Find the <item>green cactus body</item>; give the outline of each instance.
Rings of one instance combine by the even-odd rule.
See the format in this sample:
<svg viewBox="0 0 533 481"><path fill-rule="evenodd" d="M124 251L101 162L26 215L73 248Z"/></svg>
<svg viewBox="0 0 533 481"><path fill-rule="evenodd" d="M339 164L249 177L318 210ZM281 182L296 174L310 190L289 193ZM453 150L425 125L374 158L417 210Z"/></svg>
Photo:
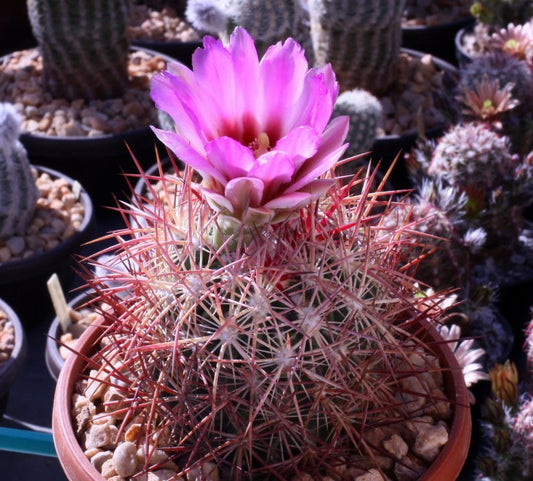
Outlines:
<svg viewBox="0 0 533 481"><path fill-rule="evenodd" d="M401 22L405 2L401 0L371 0L362 2L350 0L309 0L311 38L314 51L315 61L319 66L331 62L342 90L358 87L374 93L380 93L387 90L394 78L401 41Z"/></svg>
<svg viewBox="0 0 533 481"><path fill-rule="evenodd" d="M13 106L9 104L0 104L0 239L5 239L18 234L23 234L32 219L36 203L38 192L25 149L18 139L20 120Z"/></svg>
<svg viewBox="0 0 533 481"><path fill-rule="evenodd" d="M130 12L130 0L27 0L28 12L33 32L39 44L43 62L43 77L44 87L53 97L71 100L79 98L90 100L117 97L123 94L128 82L128 65L129 43L128 33Z"/></svg>
<svg viewBox="0 0 533 481"><path fill-rule="evenodd" d="M382 107L378 99L367 91L359 89L354 89L341 93L338 97L335 103L333 117L347 115L350 119L350 125L347 140L350 145L345 153L345 157L353 156L370 150L374 143L377 134L377 130L381 123L383 114Z"/></svg>

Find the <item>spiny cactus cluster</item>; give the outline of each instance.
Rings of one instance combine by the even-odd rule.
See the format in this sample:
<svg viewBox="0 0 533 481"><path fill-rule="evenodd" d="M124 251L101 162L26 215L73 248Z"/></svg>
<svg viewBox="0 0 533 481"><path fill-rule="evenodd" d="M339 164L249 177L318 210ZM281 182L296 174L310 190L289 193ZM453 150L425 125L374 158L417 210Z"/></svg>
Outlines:
<svg viewBox="0 0 533 481"><path fill-rule="evenodd" d="M24 234L32 219L38 195L38 191L28 158L25 149L18 139L21 122L21 118L12 104L1 103L0 108L0 239L5 239L17 234Z"/></svg>
<svg viewBox="0 0 533 481"><path fill-rule="evenodd" d="M377 94L386 90L395 78L401 40L401 23L405 0L371 0L363 2L356 2L348 0L308 0L311 36L315 59L317 65L332 64L342 90L361 88Z"/></svg>
<svg viewBox="0 0 533 481"><path fill-rule="evenodd" d="M483 427L489 442L477 459L477 466L485 481L526 481L532 479L533 475L533 400L530 393L520 395L520 389L518 371L516 365L508 360L502 365L497 364L490 372L492 396L485 401L483 408L483 412L485 423Z"/></svg>
<svg viewBox="0 0 533 481"><path fill-rule="evenodd" d="M292 479L307 475L319 480L326 473L345 480L355 472L363 474L370 464L380 471L391 473L393 463L377 464L376 453L385 454L369 434L382 427L402 423L422 414L446 418L449 408L435 382L442 375L429 348L418 336L420 319L435 321L443 315L437 300L428 308L428 300L415 297L416 287L407 270L400 270L401 248L407 240L384 235L388 227L370 214L378 197L348 197L349 187L335 189L319 203L302 209L298 216L274 225L236 230L231 236L220 229L219 219L199 196L188 167L173 179L161 177L164 192L171 191L165 204L157 195L153 201L137 197L133 215L144 217L143 228L129 230L132 237L116 250L117 260L129 269L112 275L116 287L100 289L107 281L105 277L89 280L114 311L103 312L112 326L108 331L108 343L95 357L94 366L101 366L97 378L111 384L116 395L105 407L107 413L120 412L125 425L135 418L147 452L154 441L180 469L179 475L213 462L223 480Z"/></svg>
<svg viewBox="0 0 533 481"><path fill-rule="evenodd" d="M71 100L79 98L90 100L117 97L122 94L128 83L128 65L129 43L128 32L130 17L130 0L27 0L28 13L34 35L38 42L43 62L43 77L44 87L53 97Z"/></svg>
<svg viewBox="0 0 533 481"><path fill-rule="evenodd" d="M308 29L308 14L301 0L286 0L274 2L265 0L188 0L186 15L189 22L199 30L218 35L226 43L236 26L242 26L253 36L259 55L263 54L269 46L290 37L295 39L305 48L307 55L311 54Z"/></svg>
<svg viewBox="0 0 533 481"><path fill-rule="evenodd" d="M532 167L527 157L513 154L508 139L493 131L489 124L475 123L467 123L454 126L440 139L436 146L428 151L419 150L415 162L418 179L427 178L426 182L439 182L451 187L466 196L463 215L451 219L454 230L459 232L461 236L453 235L451 239L466 238L474 235L481 242L472 244L478 246L477 253L472 256L472 263L481 262L490 256L500 263L505 263L518 244L524 222L523 217L524 209L532 202L531 191Z"/></svg>

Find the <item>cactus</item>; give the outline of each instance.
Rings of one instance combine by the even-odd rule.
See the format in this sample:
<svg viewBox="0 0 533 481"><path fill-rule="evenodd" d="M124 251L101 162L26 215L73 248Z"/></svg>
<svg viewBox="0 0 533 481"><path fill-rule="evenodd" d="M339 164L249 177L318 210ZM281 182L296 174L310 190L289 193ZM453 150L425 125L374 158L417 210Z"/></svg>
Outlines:
<svg viewBox="0 0 533 481"><path fill-rule="evenodd" d="M32 171L24 148L18 139L21 120L12 104L0 104L0 240L19 234L24 234L32 219L38 195L38 191Z"/></svg>
<svg viewBox="0 0 533 481"><path fill-rule="evenodd" d="M130 0L27 0L28 13L33 32L39 44L43 62L43 76L44 88L55 98L64 98L70 100L81 98L89 100L117 97L123 94L128 82L128 57L130 45L128 35L130 8Z"/></svg>
<svg viewBox="0 0 533 481"><path fill-rule="evenodd" d="M370 150L374 143L377 133L378 127L381 127L383 111L381 104L377 98L368 92L360 89L356 89L342 92L337 98L334 108L333 117L344 115L350 116L350 125L347 139L349 146L344 155L348 157L356 155Z"/></svg>
<svg viewBox="0 0 533 481"><path fill-rule="evenodd" d="M373 201L363 196L347 197L348 189L335 189L318 204L302 209L300 217L250 231L240 230L219 244L212 241L222 235L206 202L196 195L189 166L177 173L176 193L167 195L166 205L158 195L148 206L142 198L135 209L153 228L145 228L115 252L118 262L130 266L124 274L115 273L113 295L105 276L89 280L112 309L103 314L112 325L108 344L93 360L100 367L99 380L111 375L115 400L97 409L128 409L124 422L139 418L144 439L161 439L156 449L166 451L177 466L177 477L206 464L215 465L222 480L291 479L295 476L333 474L339 479L348 479L341 467L373 465L371 433L378 427L407 421L426 409L449 408L439 402L443 393L428 390L425 372L439 370L423 342L409 333L409 327L419 316L435 320L443 314L434 298L417 299L415 283L398 268L398 248L403 241L388 239L379 232L385 227L374 217L372 229L365 227L369 219L353 221L362 204L371 209ZM412 380L423 388L413 394Z"/></svg>
<svg viewBox="0 0 533 481"><path fill-rule="evenodd" d="M302 5L302 0L286 0L274 2L266 0L189 0L186 12L187 19L197 29L218 35L220 39L227 43L232 32L238 25L243 27L253 36L259 55L262 55L270 45L291 37L298 41L304 48L308 55L312 53L309 35L306 27L307 19L307 11Z"/></svg>
<svg viewBox="0 0 533 481"><path fill-rule="evenodd" d="M363 2L356 2L349 0L309 0L310 28L315 61L319 66L331 62L342 90L361 88L376 94L386 91L395 78L401 40L401 24L405 0L370 0Z"/></svg>

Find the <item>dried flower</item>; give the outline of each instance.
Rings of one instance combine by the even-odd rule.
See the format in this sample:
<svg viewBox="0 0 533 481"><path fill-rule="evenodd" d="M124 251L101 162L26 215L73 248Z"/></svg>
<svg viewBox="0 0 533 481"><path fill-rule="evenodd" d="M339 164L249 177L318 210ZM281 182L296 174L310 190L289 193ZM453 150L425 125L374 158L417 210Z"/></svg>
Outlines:
<svg viewBox="0 0 533 481"><path fill-rule="evenodd" d="M270 47L260 61L252 38L243 28L236 28L227 47L213 38L204 36L204 47L193 54L193 71L178 63L169 65L168 71L154 77L152 84L152 96L158 108L170 114L175 124L176 132L154 129L157 136L184 162L198 171L202 177L202 190L212 208L238 222L257 225L281 220L324 193L331 186L331 179L317 179L332 167L345 151L344 141L348 128L348 117L338 117L329 123L338 89L333 70L329 65L309 70L302 48L292 38Z"/></svg>
<svg viewBox="0 0 533 481"><path fill-rule="evenodd" d="M490 380L493 394L498 399L504 402L508 407L515 407L517 404L519 399L518 378L518 372L515 364L508 360L502 365L497 363L494 368L489 371Z"/></svg>

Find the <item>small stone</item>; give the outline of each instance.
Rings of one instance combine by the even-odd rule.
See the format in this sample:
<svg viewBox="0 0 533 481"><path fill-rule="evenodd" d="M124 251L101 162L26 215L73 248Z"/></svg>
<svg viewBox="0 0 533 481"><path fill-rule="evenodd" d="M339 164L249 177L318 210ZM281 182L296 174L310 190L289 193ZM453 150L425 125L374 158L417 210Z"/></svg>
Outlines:
<svg viewBox="0 0 533 481"><path fill-rule="evenodd" d="M107 461L113 458L113 452L108 450L104 451L100 451L96 454L94 456L90 457L90 460L93 465L100 472L101 472L103 464Z"/></svg>
<svg viewBox="0 0 533 481"><path fill-rule="evenodd" d="M364 474L355 478L355 481L384 481L384 479L380 473L375 469L371 469L371 470Z"/></svg>
<svg viewBox="0 0 533 481"><path fill-rule="evenodd" d="M94 424L86 431L85 438L85 449L96 448L111 448L115 441L118 430L116 426L109 424Z"/></svg>
<svg viewBox="0 0 533 481"><path fill-rule="evenodd" d="M17 236L13 236L9 238L5 241L5 242L7 246L11 252L13 256L15 256L19 255L24 251L25 247L25 242L23 237Z"/></svg>
<svg viewBox="0 0 533 481"><path fill-rule="evenodd" d="M125 478L131 476L135 473L137 464L136 454L137 450L135 444L126 441L126 442L119 444L116 448L113 454L113 462L117 474Z"/></svg>
<svg viewBox="0 0 533 481"><path fill-rule="evenodd" d="M383 442L383 446L385 450L398 460L402 458L407 454L409 449L407 443L397 434L393 434L392 436Z"/></svg>
<svg viewBox="0 0 533 481"><path fill-rule="evenodd" d="M437 425L419 424L416 426L418 431L415 443L413 447L413 451L427 461L433 461L440 451L440 448L446 444L448 440L448 431L446 425L440 421Z"/></svg>

